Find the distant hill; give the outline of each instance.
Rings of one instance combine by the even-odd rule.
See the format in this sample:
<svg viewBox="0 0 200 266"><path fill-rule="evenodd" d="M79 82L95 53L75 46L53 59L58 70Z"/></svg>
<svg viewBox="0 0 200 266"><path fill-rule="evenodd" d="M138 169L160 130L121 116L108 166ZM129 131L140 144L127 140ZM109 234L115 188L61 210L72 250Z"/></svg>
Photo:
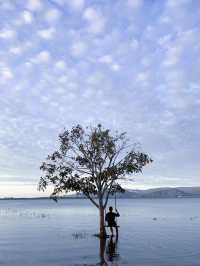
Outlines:
<svg viewBox="0 0 200 266"><path fill-rule="evenodd" d="M136 189L138 190L131 190L129 189L124 192L126 193L117 193L117 198L127 199L142 198L193 198L200 198L200 187L174 187L176 188L168 187L163 187L161 188L157 188L142 190ZM60 198L69 199L74 199L85 198L85 196L81 193L76 193L74 194L66 195ZM17 198L23 200L28 199L26 200L35 199L49 199L49 197L40 197L36 198ZM0 198L2 200L15 200L16 198ZM113 197L115 196L111 196L111 198Z"/></svg>
<svg viewBox="0 0 200 266"><path fill-rule="evenodd" d="M163 188L158 188L143 190L126 190L125 193L117 193L117 197L120 198L190 198L199 197L200 199L200 187L178 187L174 188L167 187ZM84 198L84 197L81 193L78 193L76 194L65 197L69 198Z"/></svg>
<svg viewBox="0 0 200 266"><path fill-rule="evenodd" d="M183 187L171 188L165 187L167 188L159 188L143 190L129 190L124 193L125 194L118 195L118 197L127 198L168 198L195 197L200 197L200 187Z"/></svg>

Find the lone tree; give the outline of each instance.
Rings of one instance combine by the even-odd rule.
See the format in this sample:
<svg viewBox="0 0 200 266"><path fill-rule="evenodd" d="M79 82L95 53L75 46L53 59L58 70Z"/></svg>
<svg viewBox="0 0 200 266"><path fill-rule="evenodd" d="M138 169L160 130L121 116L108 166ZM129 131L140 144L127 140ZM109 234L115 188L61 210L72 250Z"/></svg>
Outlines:
<svg viewBox="0 0 200 266"><path fill-rule="evenodd" d="M70 191L82 192L99 210L100 222L100 226L99 237L105 237L104 217L104 211L108 202L109 196L115 192L123 192L124 190L119 183L119 181L134 173L141 173L143 167L152 161L150 157L146 154L137 150L136 149L136 145L130 145L125 133L118 134L120 133L111 134L110 130L104 128L100 125L90 128L77 125L70 130L71 131L65 130L59 136L59 149L52 154L48 156L45 162L43 162L40 168L43 172L42 176L39 183L39 190L45 190L49 184L53 185L54 189L51 196L55 198L61 193L66 193Z"/></svg>

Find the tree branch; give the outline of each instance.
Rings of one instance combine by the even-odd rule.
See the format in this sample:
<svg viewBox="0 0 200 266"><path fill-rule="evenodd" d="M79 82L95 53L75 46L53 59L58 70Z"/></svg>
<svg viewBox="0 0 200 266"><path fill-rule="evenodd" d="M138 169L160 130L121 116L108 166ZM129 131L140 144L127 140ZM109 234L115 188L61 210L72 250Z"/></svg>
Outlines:
<svg viewBox="0 0 200 266"><path fill-rule="evenodd" d="M92 200L94 199L88 194L90 193L84 192L82 193L96 206L99 210L99 205L94 201L96 200Z"/></svg>
<svg viewBox="0 0 200 266"><path fill-rule="evenodd" d="M106 208L108 200L112 187L114 180L115 179L113 179L110 184L110 186L107 194L106 197L103 207Z"/></svg>

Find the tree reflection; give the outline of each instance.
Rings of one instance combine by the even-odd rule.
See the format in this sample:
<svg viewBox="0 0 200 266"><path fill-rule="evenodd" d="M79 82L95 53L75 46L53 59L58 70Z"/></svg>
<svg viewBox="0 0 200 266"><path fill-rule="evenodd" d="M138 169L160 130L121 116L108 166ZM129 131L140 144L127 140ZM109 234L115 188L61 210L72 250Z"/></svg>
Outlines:
<svg viewBox="0 0 200 266"><path fill-rule="evenodd" d="M83 264L76 264L76 266L107 266L111 265L114 266L119 266L118 262L120 256L118 252L118 246L117 248L118 242L118 236L115 237L111 235L109 239L103 238L99 238L99 263L95 264L89 264L85 263Z"/></svg>
<svg viewBox="0 0 200 266"><path fill-rule="evenodd" d="M113 263L111 264L116 266L118 265L119 255L117 246L118 242L118 236L115 237L111 235L109 239L100 239L100 246L99 253L100 261L98 265L101 266L105 266L109 265L109 262Z"/></svg>

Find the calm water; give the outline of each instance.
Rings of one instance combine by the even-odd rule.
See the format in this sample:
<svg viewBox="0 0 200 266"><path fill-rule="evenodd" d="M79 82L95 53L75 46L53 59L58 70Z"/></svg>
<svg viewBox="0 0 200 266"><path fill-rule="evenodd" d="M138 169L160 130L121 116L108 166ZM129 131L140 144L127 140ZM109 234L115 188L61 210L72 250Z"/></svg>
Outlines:
<svg viewBox="0 0 200 266"><path fill-rule="evenodd" d="M98 232L98 214L97 209L90 204L87 200L75 200L61 200L57 203L50 200L30 200L0 201L0 265L11 266L65 266L72 265L76 266L107 265L132 265L158 266L173 265L187 266L200 265L200 199L147 199L119 200L118 206L121 216L118 220L120 227L119 238L107 239L105 243L100 243L98 239L91 235Z"/></svg>

